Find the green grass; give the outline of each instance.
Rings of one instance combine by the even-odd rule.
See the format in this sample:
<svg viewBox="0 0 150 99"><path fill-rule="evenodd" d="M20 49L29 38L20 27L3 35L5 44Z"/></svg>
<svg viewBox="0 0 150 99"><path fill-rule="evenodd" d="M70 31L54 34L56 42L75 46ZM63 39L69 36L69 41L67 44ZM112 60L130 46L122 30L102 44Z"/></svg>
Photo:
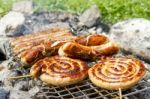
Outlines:
<svg viewBox="0 0 150 99"><path fill-rule="evenodd" d="M102 0L104 1L100 0L94 0L99 7L100 10L102 14L103 18L104 21L113 23L123 20L131 18L143 18L150 19L150 0Z"/></svg>
<svg viewBox="0 0 150 99"><path fill-rule="evenodd" d="M0 17L2 17L4 15L11 9L12 5L16 0L0 0Z"/></svg>
<svg viewBox="0 0 150 99"><path fill-rule="evenodd" d="M92 5L95 4L98 6L102 15L102 20L107 23L114 23L123 20L131 18L140 17L148 19L150 19L150 0L33 0L35 4L36 5L34 11L37 12L45 10L43 11L65 11L73 13L81 13ZM4 15L10 9L12 4L15 0L0 0L0 15Z"/></svg>
<svg viewBox="0 0 150 99"><path fill-rule="evenodd" d="M45 0L43 3L43 0L34 0L34 2L37 6L35 8L36 11L46 10L53 11L57 10L58 11L65 11L73 13L80 13L82 12L93 4L95 3L92 3L92 0Z"/></svg>

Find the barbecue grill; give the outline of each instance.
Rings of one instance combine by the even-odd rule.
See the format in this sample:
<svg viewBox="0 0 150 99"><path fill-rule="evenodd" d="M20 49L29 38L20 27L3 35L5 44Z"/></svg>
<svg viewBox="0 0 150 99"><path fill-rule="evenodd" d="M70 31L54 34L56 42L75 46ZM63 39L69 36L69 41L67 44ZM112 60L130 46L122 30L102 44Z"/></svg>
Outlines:
<svg viewBox="0 0 150 99"><path fill-rule="evenodd" d="M71 85L64 87L54 86L40 85L40 92L36 95L41 96L45 96L41 98L44 99L64 99L68 98L83 99L108 99L119 98L119 91L106 90L101 88L97 87L91 83L91 82L88 78L82 81L77 84ZM43 21L38 21L36 20L47 19L47 20L54 14L50 13L39 13L41 14L37 14L27 17L27 18L24 25L25 29L26 30L22 30L23 35L24 34L33 32L33 31L36 32L36 29L34 28L38 28L43 26L52 23L55 23L56 20L59 20L57 19L55 19L54 22L52 21L47 21L49 22L42 20ZM137 85L127 90L123 91L122 92L124 98L127 99L135 96L139 93L147 92L149 89L150 91L150 81L144 78L144 79L140 81ZM24 72L24 74L28 74L29 72L29 70L28 69L24 69L22 68ZM25 80L28 82L30 78L23 78L23 80ZM71 23L72 19L71 22L68 18L67 22L70 23ZM68 24L72 27L73 23L72 21L72 24ZM145 63L150 64L148 63L142 59ZM80 30L78 29L76 32L77 32ZM147 94L145 93L145 95L148 95L148 92ZM127 55L127 53L124 54ZM29 31L30 29L31 31ZM77 33L76 35L78 35ZM8 52L10 52L9 50ZM21 78L20 80L22 80ZM121 54L122 56L122 53ZM17 80L16 81L17 83ZM2 87L2 84L1 85Z"/></svg>
<svg viewBox="0 0 150 99"><path fill-rule="evenodd" d="M90 80L88 79L87 79L83 81L78 84L74 85L72 85L64 87L49 86L45 86L41 87L41 92L39 93L44 95L46 99L55 99L53 98L62 99L70 98L81 99L106 99L119 98L119 92L117 91L107 90L99 88L92 84ZM122 92L123 96L123 97L128 99L128 97L132 96L141 92L143 92L147 90L150 90L150 82L147 81L147 80L143 80L139 82L136 86L131 88L131 89Z"/></svg>
<svg viewBox="0 0 150 99"><path fill-rule="evenodd" d="M88 78L77 84L71 85L65 87L53 86L48 86L46 85L42 86L39 94L43 95L45 99L64 99L68 98L79 99L119 99L119 91L109 90L103 89L96 86L95 86ZM142 93L147 91L150 90L150 81L145 77L135 86L130 88L130 89L123 91L122 92L123 98L128 99L134 99L133 97L137 95L138 93ZM143 61L146 65L150 65L144 61L146 60ZM130 54L128 53L124 53L125 54ZM121 56L122 56L123 52L122 54L121 52ZM148 72L147 75L149 72L148 70ZM135 99L137 99L136 97Z"/></svg>
<svg viewBox="0 0 150 99"><path fill-rule="evenodd" d="M40 90L37 97L41 96L43 97L39 99L64 99L68 98L79 99L119 99L119 91L109 90L105 90L107 89L100 88L94 85L89 79L90 78L86 78L86 79L76 84L63 87L57 86L50 86L43 84L38 85L40 88ZM148 92L146 91L150 90L150 80L148 80L146 76L135 86L130 88L130 89L123 91L122 92L123 98L126 99L138 99L136 98L132 98L140 93L147 92L146 96L147 94L148 96ZM17 79L20 81L24 79L24 81L25 79L28 83L31 78L24 78L22 79ZM26 75L27 74L29 73L29 69L24 69L22 68ZM130 53L119 53L118 56L121 56L125 54L126 55ZM142 59L146 66L149 66L149 62L148 64L144 59ZM88 62L88 64L92 64L94 63ZM150 71L147 71L147 75L149 72Z"/></svg>

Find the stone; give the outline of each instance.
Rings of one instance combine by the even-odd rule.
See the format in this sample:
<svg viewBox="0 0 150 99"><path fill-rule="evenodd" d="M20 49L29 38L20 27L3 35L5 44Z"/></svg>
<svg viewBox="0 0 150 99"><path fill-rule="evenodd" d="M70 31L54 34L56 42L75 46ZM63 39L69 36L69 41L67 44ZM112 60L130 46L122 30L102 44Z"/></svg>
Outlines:
<svg viewBox="0 0 150 99"><path fill-rule="evenodd" d="M150 73L148 72L147 72L144 78L144 80L150 80Z"/></svg>
<svg viewBox="0 0 150 99"><path fill-rule="evenodd" d="M110 35L109 35L111 39L117 42L118 42L119 45L120 43L120 47L124 50L128 52L133 53L133 54L141 57L149 61L150 61L150 21L142 18L136 18L134 19L130 19L125 21L119 22L115 24L111 27Z"/></svg>
<svg viewBox="0 0 150 99"><path fill-rule="evenodd" d="M11 71L7 69L3 69L2 71L1 69L0 76L0 81L3 81L9 77L10 77L9 74L10 76Z"/></svg>
<svg viewBox="0 0 150 99"><path fill-rule="evenodd" d="M146 75L144 76L144 80L149 80L150 78L150 72L146 72ZM143 61L144 64L147 70L150 71L150 64L147 63Z"/></svg>
<svg viewBox="0 0 150 99"><path fill-rule="evenodd" d="M0 65L1 65L7 69L9 70L13 70L14 71L13 69L20 69L18 67L22 66L21 65L21 64L13 59L15 58L11 56L11 58L9 55L9 59L6 59L2 61ZM9 50L8 49L8 51L9 51Z"/></svg>
<svg viewBox="0 0 150 99"><path fill-rule="evenodd" d="M97 23L98 19L100 19L101 15L99 10L97 6L95 5L94 5L88 9L84 12L82 12L84 13L79 16L79 21L78 25L80 26L84 26L91 27Z"/></svg>
<svg viewBox="0 0 150 99"><path fill-rule="evenodd" d="M106 34L108 34L110 30L111 25L109 24L102 23L102 22L98 23L97 27L98 35L99 33L101 34L102 32L105 32ZM100 32L101 32L101 33Z"/></svg>
<svg viewBox="0 0 150 99"><path fill-rule="evenodd" d="M56 27L65 28L69 29L70 28L69 23L63 22L55 22L57 23L52 23L48 25L43 27L43 30L45 30L45 28L55 28Z"/></svg>
<svg viewBox="0 0 150 99"><path fill-rule="evenodd" d="M12 90L12 86L8 86L6 87L0 87L1 88L8 92L10 92Z"/></svg>
<svg viewBox="0 0 150 99"><path fill-rule="evenodd" d="M10 12L3 17L1 18L0 23L0 36L13 36L20 35L20 29L22 29L22 24L24 23L25 19L24 15L22 13L16 12L10 11L12 12Z"/></svg>
<svg viewBox="0 0 150 99"><path fill-rule="evenodd" d="M34 79L30 79L32 80L29 80L29 87L31 88L35 86L35 82Z"/></svg>
<svg viewBox="0 0 150 99"><path fill-rule="evenodd" d="M146 80L150 83L150 79Z"/></svg>
<svg viewBox="0 0 150 99"><path fill-rule="evenodd" d="M75 28L76 30L77 28L77 22L75 21L78 21L78 16L74 14L67 13L61 12L40 12L38 13L34 13L31 15L26 16L25 23L24 21L23 27L21 33L24 35L31 33L36 33L34 32L41 31L43 28L44 30L46 26L47 27L51 26L55 24L55 26L59 26L58 25L62 27L69 27L69 29Z"/></svg>
<svg viewBox="0 0 150 99"><path fill-rule="evenodd" d="M33 12L33 4L32 0L23 0L18 2L17 2L13 4L12 11L20 12L23 13L28 14L32 14Z"/></svg>
<svg viewBox="0 0 150 99"><path fill-rule="evenodd" d="M70 19L74 19L74 15L70 13L60 13L62 14L58 14L57 18L58 16L58 21L64 22Z"/></svg>
<svg viewBox="0 0 150 99"><path fill-rule="evenodd" d="M13 86L13 82L15 81L11 80L10 80L7 78L16 76L16 74L10 70L4 69L6 70L1 71L0 74L0 81L4 83L5 86Z"/></svg>
<svg viewBox="0 0 150 99"><path fill-rule="evenodd" d="M32 96L35 96L40 90L41 89L37 86L34 87L29 90L29 94Z"/></svg>
<svg viewBox="0 0 150 99"><path fill-rule="evenodd" d="M96 34L96 27L93 27L89 29L88 32L91 34Z"/></svg>
<svg viewBox="0 0 150 99"><path fill-rule="evenodd" d="M14 89L17 90L27 91L28 89L28 82L26 81L20 81L14 85Z"/></svg>
<svg viewBox="0 0 150 99"><path fill-rule="evenodd" d="M37 86L42 86L43 82L41 80L37 79L32 79L30 80L29 81L29 88L31 88Z"/></svg>
<svg viewBox="0 0 150 99"><path fill-rule="evenodd" d="M103 30L101 27L98 27L96 30L97 35L98 34L101 34Z"/></svg>
<svg viewBox="0 0 150 99"><path fill-rule="evenodd" d="M10 94L9 99L32 99L29 93L25 91L15 90L11 90Z"/></svg>
<svg viewBox="0 0 150 99"><path fill-rule="evenodd" d="M0 60L4 59L3 60L7 58L6 55L7 57L10 52L8 50L8 46L7 45L9 41L9 38L8 37L0 36L0 55L1 53ZM2 56L3 54L3 58Z"/></svg>
<svg viewBox="0 0 150 99"><path fill-rule="evenodd" d="M9 91L4 89L5 88L0 87L0 99L8 99Z"/></svg>
<svg viewBox="0 0 150 99"><path fill-rule="evenodd" d="M0 81L3 82L4 85L7 86L13 86L13 84L15 81L16 80L11 80L7 78L12 77L20 75L16 70L10 70L8 69L8 65L10 61L8 60L4 61L0 64L1 71L0 69Z"/></svg>
<svg viewBox="0 0 150 99"><path fill-rule="evenodd" d="M77 34L75 35L80 36L84 36L92 34L87 31L89 30L82 30L75 33Z"/></svg>
<svg viewBox="0 0 150 99"><path fill-rule="evenodd" d="M70 27L68 23L62 22L55 22L57 23L53 23L46 25L40 26L40 29L39 26L35 28L34 27L34 31L35 33L39 31L46 30L46 29L58 27L63 28L69 29Z"/></svg>

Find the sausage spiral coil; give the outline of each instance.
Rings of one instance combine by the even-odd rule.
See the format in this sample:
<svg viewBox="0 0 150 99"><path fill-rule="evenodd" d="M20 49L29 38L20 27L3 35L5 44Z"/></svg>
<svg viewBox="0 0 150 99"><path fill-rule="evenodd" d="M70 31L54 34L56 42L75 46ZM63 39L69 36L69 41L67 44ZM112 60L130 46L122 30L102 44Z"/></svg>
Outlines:
<svg viewBox="0 0 150 99"><path fill-rule="evenodd" d="M68 58L66 57L52 56L54 57L48 57L40 60L33 65L30 72L33 77L37 77L40 76L40 79L44 82L48 84L53 85L63 86L73 84L78 82L82 80L86 77L87 77L88 73L88 68L87 64L80 60Z"/></svg>
<svg viewBox="0 0 150 99"><path fill-rule="evenodd" d="M102 88L113 90L118 90L119 88L123 89L127 89L133 86L138 83L138 81L142 79L142 78L145 74L145 68L143 64L138 60L134 58L111 58L109 59L103 60L97 64L96 64L91 68L90 68L88 72L90 80L96 85Z"/></svg>

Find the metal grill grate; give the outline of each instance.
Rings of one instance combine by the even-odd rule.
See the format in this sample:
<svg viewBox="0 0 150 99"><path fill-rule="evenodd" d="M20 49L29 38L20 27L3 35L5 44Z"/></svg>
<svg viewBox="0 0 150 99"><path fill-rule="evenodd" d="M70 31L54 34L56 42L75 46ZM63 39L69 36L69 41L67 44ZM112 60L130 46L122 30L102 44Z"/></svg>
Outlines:
<svg viewBox="0 0 150 99"><path fill-rule="evenodd" d="M88 79L87 79L83 81L78 84L74 85L72 85L64 87L60 87L52 86L50 87L46 86L42 87L41 91L44 95L46 99L64 99L68 98L71 99L69 98L84 99L111 99L115 98L115 99L119 97L119 95L118 91L107 90L99 88L92 84L90 80ZM133 95L137 93L145 91L149 89L150 89L150 83L148 81L144 80L141 81L134 87L126 91L121 92L123 93L123 97L125 97Z"/></svg>

